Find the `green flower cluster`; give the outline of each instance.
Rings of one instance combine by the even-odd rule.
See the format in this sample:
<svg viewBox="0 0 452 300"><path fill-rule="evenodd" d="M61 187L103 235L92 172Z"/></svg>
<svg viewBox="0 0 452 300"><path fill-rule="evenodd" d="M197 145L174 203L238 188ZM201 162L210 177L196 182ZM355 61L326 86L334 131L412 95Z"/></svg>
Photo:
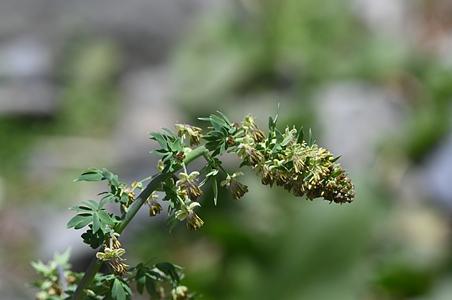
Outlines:
<svg viewBox="0 0 452 300"><path fill-rule="evenodd" d="M124 263L125 259L122 257L126 252L122 247L121 249L121 244L118 239L119 234L113 233L105 243L103 251L96 252L96 256L99 260L107 262L111 266L114 271L114 273L120 275L124 275L127 271L129 266Z"/></svg>
<svg viewBox="0 0 452 300"><path fill-rule="evenodd" d="M245 165L249 165L257 171L261 178L263 184L272 186L275 184L282 187L300 197L304 196L308 199L322 198L337 203L344 203L351 202L354 197L354 186L344 170L337 162L338 157L334 157L332 153L314 143L311 138L305 141L303 131L292 128L286 128L284 132L280 132L276 127L276 119L270 118L268 135L265 137L262 131L257 126L252 116L247 116L238 127L238 132L234 137L234 145L232 149L239 155Z"/></svg>

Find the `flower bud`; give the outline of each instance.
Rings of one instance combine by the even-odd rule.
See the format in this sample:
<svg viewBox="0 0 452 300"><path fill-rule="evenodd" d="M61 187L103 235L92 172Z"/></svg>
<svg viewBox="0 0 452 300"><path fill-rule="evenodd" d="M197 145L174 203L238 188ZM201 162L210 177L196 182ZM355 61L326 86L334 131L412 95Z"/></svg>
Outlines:
<svg viewBox="0 0 452 300"><path fill-rule="evenodd" d="M149 215L152 217L157 215L160 214L160 213L162 209L161 205L157 201L153 200L149 203Z"/></svg>
<svg viewBox="0 0 452 300"><path fill-rule="evenodd" d="M195 171L193 173L187 174L183 172L179 174L181 178L176 182L176 186L179 188L179 192L181 196L185 196L185 195L190 199L194 201L198 199L202 194L202 191L197 183L197 179L199 175L199 172Z"/></svg>
<svg viewBox="0 0 452 300"><path fill-rule="evenodd" d="M178 286L171 291L172 299L173 300L183 300L188 299L189 295L188 292L188 288L185 286Z"/></svg>
<svg viewBox="0 0 452 300"><path fill-rule="evenodd" d="M179 152L175 154L175 158L179 161L182 162L185 158L186 157L184 152L183 151L179 151Z"/></svg>
<svg viewBox="0 0 452 300"><path fill-rule="evenodd" d="M184 139L188 137L189 138L190 146L195 146L199 144L200 142L202 130L201 128L185 124L176 124L176 129L178 136Z"/></svg>
<svg viewBox="0 0 452 300"><path fill-rule="evenodd" d="M248 191L248 187L245 185L234 179L230 182L229 188L234 199L238 200L239 199L243 197Z"/></svg>
<svg viewBox="0 0 452 300"><path fill-rule="evenodd" d="M190 212L187 217L186 221L187 223L187 227L193 230L197 230L202 227L204 223L202 219L194 212Z"/></svg>

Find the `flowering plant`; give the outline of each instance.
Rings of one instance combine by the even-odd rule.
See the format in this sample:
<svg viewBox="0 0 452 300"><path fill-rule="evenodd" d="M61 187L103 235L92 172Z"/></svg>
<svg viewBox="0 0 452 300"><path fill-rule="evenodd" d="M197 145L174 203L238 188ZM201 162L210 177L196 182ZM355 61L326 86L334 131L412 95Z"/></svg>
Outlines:
<svg viewBox="0 0 452 300"><path fill-rule="evenodd" d="M184 124L176 124L176 133L166 129L159 133L152 133L150 137L160 145L154 152L161 157L157 166L159 173L144 180L127 185L119 180L118 176L106 169L90 169L81 174L76 181L105 181L109 189L100 195L100 201L88 200L71 209L77 214L67 223L68 228L86 230L81 236L86 245L98 250L89 267L83 274L70 271L69 254L57 255L53 261L46 265L40 262L32 264L42 278L34 284L40 289L36 296L38 300L83 299L130 299L133 290L141 294L146 291L152 299L193 299L196 295L182 284L183 273L181 267L165 262L149 266L141 263L132 267L126 264L125 256L126 252L119 240L122 232L143 205L147 205L151 218L162 212L163 202L167 203L169 219L174 222L183 221L190 230L197 230L205 224L198 214L203 188L208 181L213 189L213 203L217 205L218 183L230 191L234 199L241 199L249 188L238 180L242 172L228 173L222 165L221 155L225 153L235 153L241 161L241 166L251 167L261 179L262 183L270 186L277 185L300 197L304 196L310 200L318 198L341 204L351 202L354 197L354 188L349 178L332 153L316 144L310 134L306 139L302 131L290 127L281 132L277 127L277 116L269 119L267 134L258 128L252 116L246 116L241 123L233 123L223 114L219 112L201 120L208 122L209 126L205 132L200 128ZM187 172L187 165L199 157L205 158L205 164L197 171ZM104 275L98 271L105 262L111 271ZM116 214L105 207L118 206ZM160 199L156 192L164 194Z"/></svg>

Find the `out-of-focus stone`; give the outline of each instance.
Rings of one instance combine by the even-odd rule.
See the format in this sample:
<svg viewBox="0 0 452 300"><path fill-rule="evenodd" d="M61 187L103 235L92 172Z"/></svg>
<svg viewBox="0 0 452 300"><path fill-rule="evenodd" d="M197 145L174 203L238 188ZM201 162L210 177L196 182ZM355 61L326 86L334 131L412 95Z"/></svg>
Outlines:
<svg viewBox="0 0 452 300"><path fill-rule="evenodd" d="M414 11L412 1L408 0L353 0L352 4L357 16L363 19L363 20L376 34L398 39L398 41L406 41L415 38L416 34L419 33L419 24L415 23L416 18L414 18L415 11Z"/></svg>
<svg viewBox="0 0 452 300"><path fill-rule="evenodd" d="M52 176L56 176L63 169L82 169L90 167L111 165L115 157L109 142L93 138L77 137L42 137L36 145L31 151L29 157L28 170L27 174L32 177L43 179Z"/></svg>
<svg viewBox="0 0 452 300"><path fill-rule="evenodd" d="M40 116L48 117L54 114L57 108L55 95L56 93L54 86L45 81L39 80L15 80L0 85L0 115L17 115Z"/></svg>
<svg viewBox="0 0 452 300"><path fill-rule="evenodd" d="M79 236L83 233L81 230L68 229L66 225L68 221L75 214L67 209L65 213L61 213L61 208L57 210L54 208L47 207L47 211L43 213L48 216L43 220L33 220L40 222L36 226L37 232L41 242L39 246L40 257L51 258L55 252L62 252L67 249L71 249L72 259L75 259L81 256L89 253L89 247L83 243L83 239Z"/></svg>
<svg viewBox="0 0 452 300"><path fill-rule="evenodd" d="M144 61L157 62L167 57L169 47L185 33L193 20L193 16L214 8L227 1L191 0L131 0L127 1L113 0L70 1L52 0L1 0L0 5L0 37L14 35L18 32L26 32L36 34L42 34L48 36L53 47L61 46L61 41L74 33L87 32L93 35L98 35L119 40L125 52L130 53L127 57L138 65Z"/></svg>
<svg viewBox="0 0 452 300"><path fill-rule="evenodd" d="M441 62L449 67L452 67L452 59L450 54L452 50L452 2L449 0L425 0L420 2L423 3L422 11L423 31L420 39L419 46L424 50L432 52L437 55Z"/></svg>
<svg viewBox="0 0 452 300"><path fill-rule="evenodd" d="M51 56L50 49L44 45L44 43L36 38L30 37L20 37L1 44L0 51L0 77L5 78L10 78L14 79L19 78L27 78L41 76L45 76L49 74L51 67Z"/></svg>
<svg viewBox="0 0 452 300"><path fill-rule="evenodd" d="M55 87L49 79L52 67L52 56L50 48L40 39L31 35L27 35L5 40L0 43L0 115L50 116L56 112L56 95Z"/></svg>
<svg viewBox="0 0 452 300"><path fill-rule="evenodd" d="M172 106L170 102L172 94L172 85L166 69L162 68L151 68L127 74L122 82L123 98L121 113L121 118L114 137L114 147L117 151L119 161L128 163L132 161L142 161L150 158L149 152L154 144L149 139L149 132L159 131L163 128L172 128L175 123L182 121Z"/></svg>
<svg viewBox="0 0 452 300"><path fill-rule="evenodd" d="M441 205L452 211L452 138L452 134L448 139L441 144L427 159L425 163L425 168L423 172L421 170L423 187L428 194L428 196Z"/></svg>
<svg viewBox="0 0 452 300"><path fill-rule="evenodd" d="M444 64L451 68L452 68L452 54L451 56L452 50L452 29L449 34L442 36L437 42L436 51L439 58L442 62Z"/></svg>
<svg viewBox="0 0 452 300"><path fill-rule="evenodd" d="M375 147L380 138L396 130L402 122L402 116L399 105L400 99L398 95L390 91L364 83L356 82L342 82L325 87L317 96L318 102L318 119L321 126L324 130L321 142L334 152L342 155L341 162L345 165L354 169L362 170L368 168L375 157L376 151Z"/></svg>

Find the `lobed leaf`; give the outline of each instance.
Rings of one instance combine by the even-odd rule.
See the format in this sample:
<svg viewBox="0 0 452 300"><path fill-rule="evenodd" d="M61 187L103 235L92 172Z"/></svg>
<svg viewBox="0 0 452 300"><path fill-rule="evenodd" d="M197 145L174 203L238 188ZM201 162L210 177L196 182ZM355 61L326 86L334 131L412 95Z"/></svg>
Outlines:
<svg viewBox="0 0 452 300"><path fill-rule="evenodd" d="M116 278L115 278L111 289L111 293L112 299L119 300L126 300L127 298L127 293L123 285L123 282Z"/></svg>

